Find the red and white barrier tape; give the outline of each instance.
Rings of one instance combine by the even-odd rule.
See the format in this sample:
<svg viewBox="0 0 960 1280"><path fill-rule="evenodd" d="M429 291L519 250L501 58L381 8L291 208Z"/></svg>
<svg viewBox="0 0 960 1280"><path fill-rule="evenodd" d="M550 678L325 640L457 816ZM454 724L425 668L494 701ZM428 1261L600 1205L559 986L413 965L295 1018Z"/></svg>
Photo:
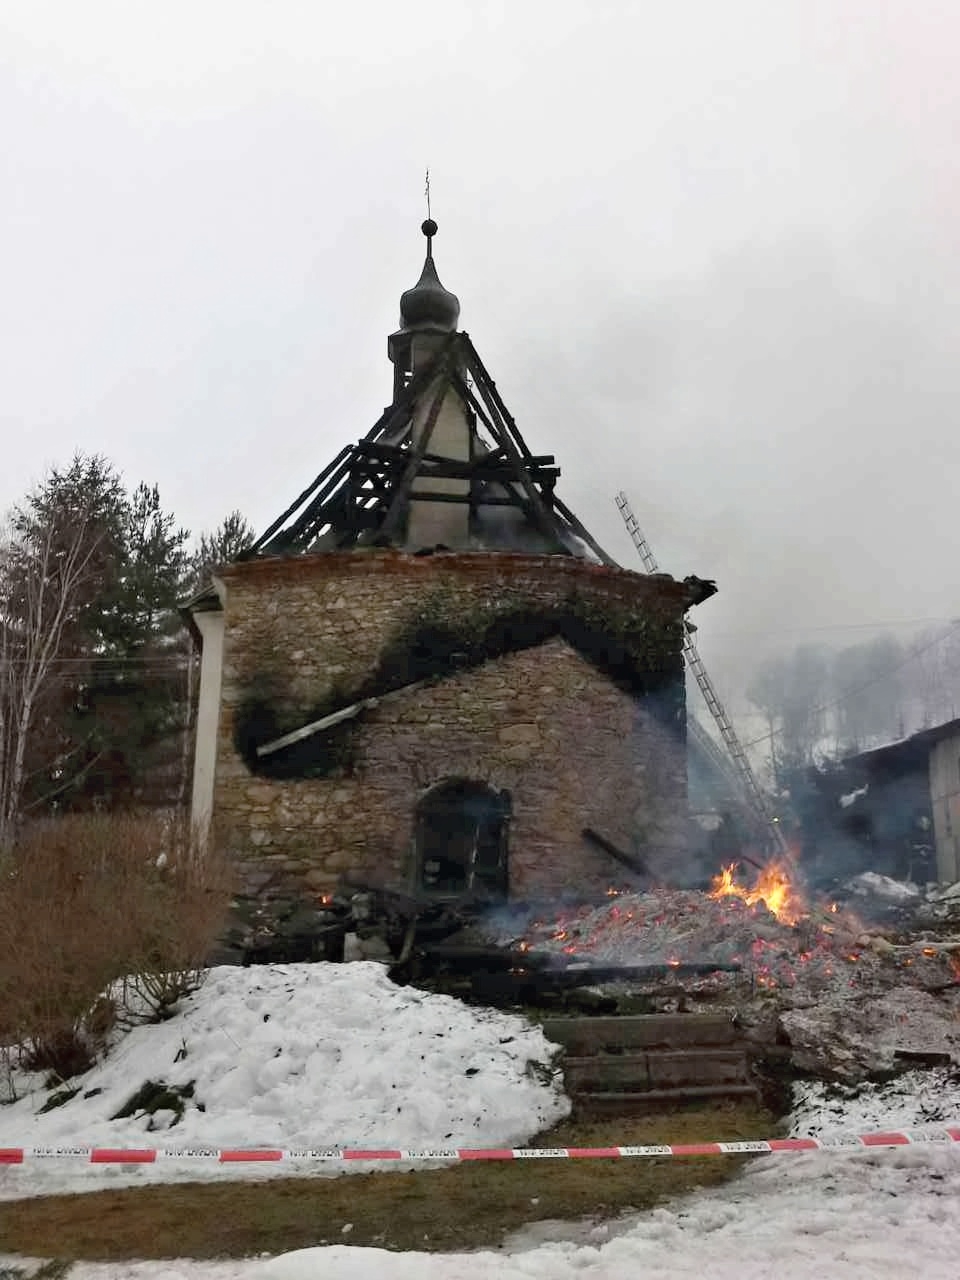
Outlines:
<svg viewBox="0 0 960 1280"><path fill-rule="evenodd" d="M23 1165L36 1160L77 1160L93 1165L135 1165L174 1161L188 1162L207 1161L223 1164L296 1162L452 1162L536 1159L600 1159L661 1157L699 1157L735 1154L758 1155L842 1148L878 1148L917 1145L960 1143L960 1126L954 1127L838 1135L816 1138L775 1138L767 1140L582 1148L429 1148L415 1149L381 1148L372 1149L328 1147L308 1148L256 1148L242 1149L203 1147L165 1148L106 1148L81 1146L0 1148L0 1165Z"/></svg>

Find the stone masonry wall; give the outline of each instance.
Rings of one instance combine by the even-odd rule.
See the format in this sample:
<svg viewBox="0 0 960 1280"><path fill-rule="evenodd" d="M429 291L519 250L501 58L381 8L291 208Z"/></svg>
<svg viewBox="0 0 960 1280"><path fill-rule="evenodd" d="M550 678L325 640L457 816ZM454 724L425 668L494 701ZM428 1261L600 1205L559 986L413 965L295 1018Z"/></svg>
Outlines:
<svg viewBox="0 0 960 1280"><path fill-rule="evenodd" d="M414 884L412 840L416 804L425 791L446 777L467 777L512 792L509 865L511 897L532 898L591 894L624 881L624 869L582 839L582 828L589 825L623 849L642 853L665 870L682 845L686 811L680 618L687 601L683 584L562 558L491 554L415 556L379 551L238 564L226 571L226 643L214 808L215 828L243 870L247 891L266 897L329 891L342 875L410 890ZM325 777L275 779L252 774L234 744L235 718L251 692L267 693L290 728L310 719L312 709L337 688L344 697L374 668L386 637L438 594L454 610L497 610L509 596L553 605L574 589L598 608L638 609L646 619L651 680L660 694L637 700L559 637L391 697L363 715L355 732L352 766Z"/></svg>

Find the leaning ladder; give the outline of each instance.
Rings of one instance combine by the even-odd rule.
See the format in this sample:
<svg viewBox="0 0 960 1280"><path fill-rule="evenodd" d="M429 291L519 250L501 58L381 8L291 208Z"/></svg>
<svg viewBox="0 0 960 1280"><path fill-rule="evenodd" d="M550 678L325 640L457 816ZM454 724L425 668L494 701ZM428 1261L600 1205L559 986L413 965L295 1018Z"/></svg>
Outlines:
<svg viewBox="0 0 960 1280"><path fill-rule="evenodd" d="M770 811L767 800L727 713L707 672L694 640L692 625L684 622L683 650L688 667L692 671L707 706L714 720L751 805L773 838L776 847L780 853L788 853L787 842L778 820ZM659 572L657 561L639 526L625 493L621 490L616 496L616 504L646 571L651 574Z"/></svg>

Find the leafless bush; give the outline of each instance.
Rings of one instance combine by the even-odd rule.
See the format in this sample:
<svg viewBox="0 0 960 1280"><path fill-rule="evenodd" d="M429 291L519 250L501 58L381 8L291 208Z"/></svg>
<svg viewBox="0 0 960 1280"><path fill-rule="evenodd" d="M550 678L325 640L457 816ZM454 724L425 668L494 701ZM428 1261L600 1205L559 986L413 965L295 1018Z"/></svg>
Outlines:
<svg viewBox="0 0 960 1280"><path fill-rule="evenodd" d="M177 1000L200 984L205 957L225 918L230 891L226 861L212 849L201 849L179 822L151 815L74 815L30 823L0 868L0 1014L6 1038L25 1047L27 1063L37 1069L51 1069L64 1079L87 1067L116 1021L132 1016L166 1017Z"/></svg>

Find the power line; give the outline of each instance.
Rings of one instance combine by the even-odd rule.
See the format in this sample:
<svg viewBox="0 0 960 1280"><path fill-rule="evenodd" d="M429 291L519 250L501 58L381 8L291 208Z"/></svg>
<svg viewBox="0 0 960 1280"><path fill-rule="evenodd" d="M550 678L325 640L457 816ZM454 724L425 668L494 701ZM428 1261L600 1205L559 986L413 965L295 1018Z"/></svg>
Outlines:
<svg viewBox="0 0 960 1280"><path fill-rule="evenodd" d="M927 617L869 621L857 623L840 623L765 629L751 629L727 631L710 631L704 628L698 628L711 640L719 638L733 638L751 635L761 635L768 636L877 629L913 626L953 624L959 620L954 616L945 617Z"/></svg>
<svg viewBox="0 0 960 1280"><path fill-rule="evenodd" d="M885 680L924 653L936 647L960 629L960 620L956 620L950 628L941 635L927 644L913 650L903 659L883 672L859 685L845 691L841 696L811 709L809 715L816 715L840 705L852 697L866 689ZM772 730L758 738L752 740L744 745L749 748L783 735L784 728Z"/></svg>

